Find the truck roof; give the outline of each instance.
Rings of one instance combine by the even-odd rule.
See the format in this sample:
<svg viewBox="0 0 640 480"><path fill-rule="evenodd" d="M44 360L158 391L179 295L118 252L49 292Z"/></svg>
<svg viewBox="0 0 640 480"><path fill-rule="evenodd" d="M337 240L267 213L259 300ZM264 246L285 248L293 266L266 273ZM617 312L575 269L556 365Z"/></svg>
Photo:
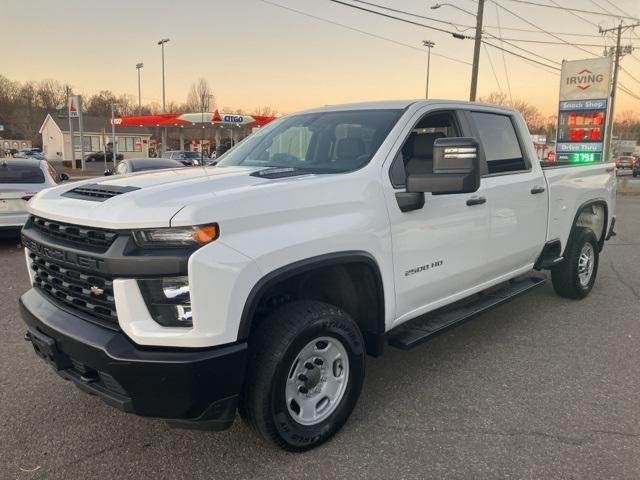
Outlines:
<svg viewBox="0 0 640 480"><path fill-rule="evenodd" d="M440 104L467 106L474 105L485 108L489 107L507 112L515 111L510 107L490 104L479 102L474 102L457 100L439 99L409 99L407 100L397 100L375 101L350 103L330 105L309 109L298 113L309 113L335 111L356 110L370 110L393 109L404 109L414 104L428 105L431 104L435 105Z"/></svg>

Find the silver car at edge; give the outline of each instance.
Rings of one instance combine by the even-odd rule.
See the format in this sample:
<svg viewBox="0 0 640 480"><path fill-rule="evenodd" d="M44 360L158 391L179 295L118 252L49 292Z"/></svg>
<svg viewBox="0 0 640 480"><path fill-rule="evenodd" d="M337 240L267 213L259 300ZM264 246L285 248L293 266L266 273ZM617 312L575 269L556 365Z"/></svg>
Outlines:
<svg viewBox="0 0 640 480"><path fill-rule="evenodd" d="M24 224L28 217L26 206L29 199L41 190L54 186L61 182L70 179L66 173L58 173L52 165L45 160L25 159L0 159L0 232L7 231L18 231Z"/></svg>

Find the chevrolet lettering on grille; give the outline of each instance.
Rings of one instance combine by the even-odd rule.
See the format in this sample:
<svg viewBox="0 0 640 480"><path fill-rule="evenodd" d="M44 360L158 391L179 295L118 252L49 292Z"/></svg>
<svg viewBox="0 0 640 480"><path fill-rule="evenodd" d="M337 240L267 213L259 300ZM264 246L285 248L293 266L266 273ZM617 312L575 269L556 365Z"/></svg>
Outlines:
<svg viewBox="0 0 640 480"><path fill-rule="evenodd" d="M80 255L75 253L59 249L43 244L23 235L22 240L23 245L29 250L41 256L66 263L73 264L86 269L95 270L99 271L103 269L104 262L103 260L84 255Z"/></svg>

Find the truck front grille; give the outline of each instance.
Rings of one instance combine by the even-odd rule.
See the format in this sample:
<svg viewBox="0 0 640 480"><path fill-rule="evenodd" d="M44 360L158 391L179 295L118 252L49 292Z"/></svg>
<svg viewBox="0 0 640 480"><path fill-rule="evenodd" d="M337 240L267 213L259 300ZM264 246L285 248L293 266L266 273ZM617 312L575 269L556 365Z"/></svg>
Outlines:
<svg viewBox="0 0 640 480"><path fill-rule="evenodd" d="M118 233L110 230L81 226L48 220L37 216L32 216L31 218L34 227L45 235L76 245L106 251L116 238Z"/></svg>
<svg viewBox="0 0 640 480"><path fill-rule="evenodd" d="M118 322L114 298L112 279L104 276L84 273L78 270L72 269L54 261L39 256L33 252L28 252L31 260L31 268L34 273L34 287L69 309L79 313L84 317L108 327L118 329Z"/></svg>

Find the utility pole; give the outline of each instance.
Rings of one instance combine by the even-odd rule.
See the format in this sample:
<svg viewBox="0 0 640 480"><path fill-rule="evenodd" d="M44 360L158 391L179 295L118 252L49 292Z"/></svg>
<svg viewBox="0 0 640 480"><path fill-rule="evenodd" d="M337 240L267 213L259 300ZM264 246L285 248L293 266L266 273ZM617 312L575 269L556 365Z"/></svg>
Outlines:
<svg viewBox="0 0 640 480"><path fill-rule="evenodd" d="M75 140L74 138L75 134L74 129L73 120L70 113L70 108L69 103L71 100L71 92L69 87L67 85L66 89L67 103L67 113L68 117L70 138L71 156L71 164L72 168L76 168L75 161Z"/></svg>
<svg viewBox="0 0 640 480"><path fill-rule="evenodd" d="M83 107L82 96L78 94L77 99L77 105L76 105L78 113L79 127L80 142L81 160L81 168L83 172L86 166L85 163L85 152L84 135L83 112Z"/></svg>
<svg viewBox="0 0 640 480"><path fill-rule="evenodd" d="M157 42L161 47L162 53L162 89L163 109L163 113L166 113L166 108L165 85L165 72L164 49L164 44L169 42L171 40L168 38L164 38ZM162 147L160 156L164 156L164 152L166 151L167 135L167 128L165 125L163 129Z"/></svg>
<svg viewBox="0 0 640 480"><path fill-rule="evenodd" d="M425 97L427 100L429 97L429 86L430 68L430 64L431 48L435 46L435 42L428 40L424 40L422 44L428 48L427 70L426 80L426 84Z"/></svg>
<svg viewBox="0 0 640 480"><path fill-rule="evenodd" d="M476 97L480 55L480 51L482 39L483 15L485 0L478 0L478 8L476 16L476 23L475 38L473 60L472 74L470 92L470 101L475 101Z"/></svg>
<svg viewBox="0 0 640 480"><path fill-rule="evenodd" d="M138 115L141 115L141 74L140 70L144 67L144 64L141 62L136 64L136 67L138 75L138 104L139 102L138 109ZM164 74L163 77L164 79Z"/></svg>
<svg viewBox="0 0 640 480"><path fill-rule="evenodd" d="M621 20L617 27L609 29L599 28L601 35L613 31L617 31L617 37L615 50L610 49L609 54L614 56L614 65L613 80L609 104L609 112L605 134L606 135L604 149L604 161L607 162L610 160L611 150L611 146L613 135L614 117L618 78L620 60L623 56L632 52L634 48L630 45L621 48L621 39L622 33L629 29L632 29L640 25L640 23L629 25L624 25Z"/></svg>

